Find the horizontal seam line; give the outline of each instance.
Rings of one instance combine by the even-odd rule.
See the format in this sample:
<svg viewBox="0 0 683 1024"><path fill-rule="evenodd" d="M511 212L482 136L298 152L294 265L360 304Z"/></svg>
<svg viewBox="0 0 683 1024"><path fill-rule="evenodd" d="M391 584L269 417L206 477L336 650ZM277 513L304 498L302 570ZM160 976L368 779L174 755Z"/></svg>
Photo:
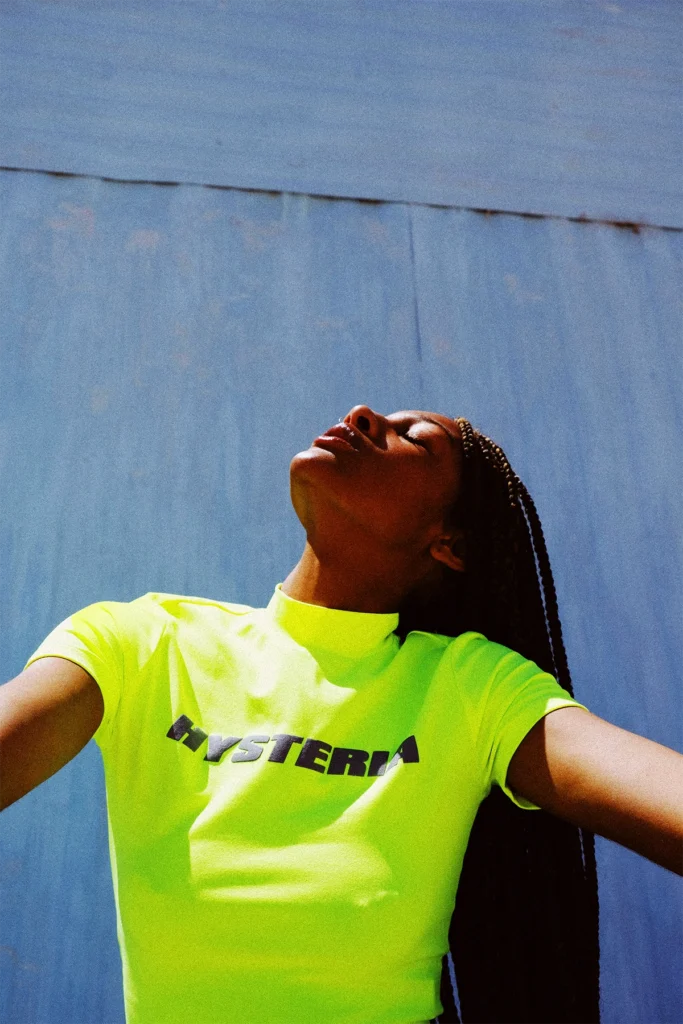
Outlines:
<svg viewBox="0 0 683 1024"><path fill-rule="evenodd" d="M585 224L600 224L638 232L641 227L681 233L683 227L652 223L647 221L607 220L582 215L574 216L559 214L465 206L454 204L395 199L385 199L347 195L333 195L324 193L279 189L227 185L185 180L174 180L123 178L80 172L70 172L4 165L0 165L0 171L37 174L57 177L87 179L116 183L136 185L144 184L162 187L185 186L244 192L252 192L270 195L295 195L337 201L414 206L422 206L439 209L465 210L489 216L512 216L540 220L553 219Z"/></svg>

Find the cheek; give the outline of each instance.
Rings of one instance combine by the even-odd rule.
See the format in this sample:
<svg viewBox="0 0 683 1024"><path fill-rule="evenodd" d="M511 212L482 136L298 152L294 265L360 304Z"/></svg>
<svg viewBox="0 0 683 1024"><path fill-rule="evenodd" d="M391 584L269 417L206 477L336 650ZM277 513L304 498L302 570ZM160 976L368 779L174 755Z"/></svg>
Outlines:
<svg viewBox="0 0 683 1024"><path fill-rule="evenodd" d="M426 490L424 481L404 477L391 481L386 481L384 486L378 488L376 494L371 498L368 513L374 515L377 524L387 536L400 543L418 543L439 516L442 506L439 500L429 494Z"/></svg>

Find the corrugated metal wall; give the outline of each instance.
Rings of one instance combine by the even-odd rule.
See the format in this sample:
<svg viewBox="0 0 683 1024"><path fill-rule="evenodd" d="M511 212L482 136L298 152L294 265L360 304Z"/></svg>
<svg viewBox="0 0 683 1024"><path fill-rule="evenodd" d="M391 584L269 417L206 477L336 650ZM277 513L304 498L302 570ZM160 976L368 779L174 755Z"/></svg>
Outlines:
<svg viewBox="0 0 683 1024"><path fill-rule="evenodd" d="M10 3L3 9L6 105L0 164L21 169L0 171L0 483L0 676L12 677L51 627L72 610L103 598L127 600L153 589L262 604L299 556L304 537L288 501L289 458L359 400L385 411L417 407L465 415L501 443L537 501L550 550L577 696L600 716L671 746L683 749L680 650L681 235L670 167L674 110L669 43L681 18L674 4L515 3L422 4L423 21L412 4L310 4L206 3L189 26L186 4L149 12L136 3L98 5ZM112 1024L123 1020L100 756L92 742L71 764L0 817L0 1020L5 1024ZM420 80L391 77L397 38L422 59L432 97L516 73L519 123L539 99L549 38L563 39L566 61L553 66L558 97L578 87L582 71L593 69L572 109L610 129L620 151L595 143L619 188L609 201L621 221L650 220L638 229L567 220L570 193L598 214L608 201L584 164L553 188L561 133L554 128L522 141L475 98L472 108L486 128L476 206L493 181L497 207L549 214L540 218L464 210L466 191L458 179L445 208L421 205L418 165L397 148L401 110L420 98ZM674 1024L681 1020L682 880L613 844L599 840L604 1024ZM292 150L265 158L275 125L273 82L305 74L309 111L293 88L278 101L300 118L300 154L316 144L320 111L341 127L305 170L312 190L330 195L353 182L335 158L351 130L329 98L341 85L331 74L330 37L340 51L365 55L333 66L370 91L394 138L386 147L366 121L357 192L384 200L395 175L407 175L402 203L290 194ZM277 188L276 192L101 180L124 172L151 179L166 165L192 173L192 130L197 137L197 180L217 167L204 156L213 113L194 55L205 39L207 77L230 41L235 85L233 123L241 125L243 163L225 164L238 185ZM627 70L638 41L649 75L612 77L612 108L590 90L600 68ZM528 204L505 171L529 151ZM376 54L388 17L394 34L369 74L361 75L373 37ZM181 78L194 90L195 124L168 99L181 94ZM97 104L85 88L90 77L109 69ZM507 31L522 19L526 49ZM103 130L111 94L116 132ZM654 168L642 190L638 173L646 159ZM131 74L131 46L147 76ZM434 121L433 153L444 136ZM41 159L20 161L34 146Z"/></svg>

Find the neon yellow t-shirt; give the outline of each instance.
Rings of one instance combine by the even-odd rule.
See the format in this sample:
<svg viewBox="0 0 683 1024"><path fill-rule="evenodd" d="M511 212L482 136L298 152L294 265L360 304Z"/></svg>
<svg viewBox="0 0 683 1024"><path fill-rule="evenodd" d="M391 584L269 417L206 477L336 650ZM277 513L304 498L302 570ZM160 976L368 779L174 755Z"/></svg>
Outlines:
<svg viewBox="0 0 683 1024"><path fill-rule="evenodd" d="M413 1024L440 1014L439 980L464 852L478 805L496 783L520 806L534 808L505 787L508 762L521 740L540 717L560 707L580 704L532 662L472 631L455 638L414 631L401 646L395 632L399 615L347 612L301 603L286 596L278 585L266 609L153 592L128 603L101 601L69 617L47 637L27 663L46 656L62 656L86 668L102 689L106 713L95 735L104 761L111 857L128 1024Z"/></svg>

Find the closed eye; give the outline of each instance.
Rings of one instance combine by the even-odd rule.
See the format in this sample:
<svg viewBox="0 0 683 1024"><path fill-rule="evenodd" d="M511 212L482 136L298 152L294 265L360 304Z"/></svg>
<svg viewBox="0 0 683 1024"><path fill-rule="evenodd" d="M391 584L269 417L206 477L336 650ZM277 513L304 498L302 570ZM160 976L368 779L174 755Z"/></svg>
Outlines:
<svg viewBox="0 0 683 1024"><path fill-rule="evenodd" d="M417 438L406 432L403 436L410 442L421 447L426 448L426 444L421 439Z"/></svg>

